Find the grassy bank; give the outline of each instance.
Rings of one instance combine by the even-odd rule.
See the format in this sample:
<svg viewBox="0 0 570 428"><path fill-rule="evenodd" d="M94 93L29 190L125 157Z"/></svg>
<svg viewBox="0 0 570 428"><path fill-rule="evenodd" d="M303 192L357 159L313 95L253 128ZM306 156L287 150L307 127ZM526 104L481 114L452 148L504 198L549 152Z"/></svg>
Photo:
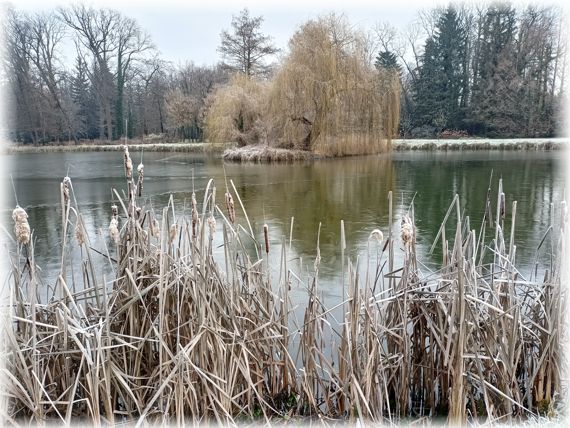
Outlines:
<svg viewBox="0 0 570 428"><path fill-rule="evenodd" d="M341 151L334 151L313 153L305 151L276 148L264 145L252 145L239 148L235 148L233 143L223 145L200 142L158 143L138 143L128 142L130 149L134 151L162 152L211 153L222 156L224 160L236 162L288 162L302 160L310 160L325 157L338 157L347 156ZM551 139L476 139L404 140L398 139L392 140L391 146L393 151L446 151L479 150L561 150L567 145L568 140L564 138L553 138ZM72 152L109 151L122 151L124 144L120 143L114 144L45 145L39 146L23 145L6 142L0 145L0 153L8 154L21 153ZM365 151L360 152L354 148L350 153L355 154L369 153Z"/></svg>
<svg viewBox="0 0 570 428"><path fill-rule="evenodd" d="M391 150L396 151L465 151L488 150L525 150L529 151L544 150L562 150L567 143L567 139L459 139L453 140L449 139L433 140L405 140L397 139L391 141ZM367 154L371 153L370 146L365 146L363 150L353 147L345 152L339 149L335 150L335 144L328 144L327 150L313 153L297 150L280 149L255 145L228 149L223 152L223 160L238 162L289 162L299 160L307 160L332 157L338 157ZM385 152L389 149L384 147L380 152Z"/></svg>
<svg viewBox="0 0 570 428"><path fill-rule="evenodd" d="M0 145L0 153L10 154L19 153L37 153L60 152L91 152L114 151L123 151L124 143L115 142L117 144L90 144L68 145L44 145L40 146L22 145L7 143ZM133 143L129 142L128 145L131 151L162 152L205 153L221 153L229 146L219 145L212 145L208 143L199 142L185 143L187 142L173 143Z"/></svg>
<svg viewBox="0 0 570 428"><path fill-rule="evenodd" d="M513 229L504 230L506 202L500 181L497 197L487 196L481 230L472 230L456 196L443 220L438 238L443 244L441 269L429 272L417 255L413 205L402 218L396 220L389 192L389 224L397 220L402 226L397 234L386 224L386 235L371 229L366 260L350 260L345 254L346 242L342 221L339 247L344 301L332 308L324 307L319 281L320 254L318 237L315 244L315 258L303 273L294 271L284 237L279 266L269 266L269 253L273 251L264 226L264 239L259 243L231 179L221 190L210 180L200 205L192 195L187 213L175 213L172 201L160 210L142 205L143 173L135 180L130 159L125 154L126 196L110 212L108 248L92 250L76 205L72 183L65 179L61 186L61 209L64 228L61 243L62 262L59 278L52 286L53 298L44 303L37 298L42 273L34 264L33 236L21 211L15 211L17 244L11 256L9 322L4 325L4 397L8 404L4 420L26 423L48 420L99 423L186 423L210 421L225 424L254 420L274 422L302 418L393 423L439 417L454 423L469 421L511 422L557 416L561 387L561 348L566 295L561 283L562 246L567 226L565 202L552 207L552 221L536 251L552 248L551 262L547 267L538 266L532 278L523 279L516 268L517 239ZM306 304L297 309L291 304L290 291L293 287L307 289ZM109 285L97 272L102 253L115 274ZM223 261L214 260L213 243L215 235L222 234ZM69 248L79 247L83 255L81 263L70 267ZM514 225L518 209L515 201L508 209ZM446 237L446 224L455 221L454 234ZM397 266L395 252L404 252L403 262ZM332 316L339 309L341 320Z"/></svg>
<svg viewBox="0 0 570 428"><path fill-rule="evenodd" d="M406 140L402 139L393 140L392 145L393 150L398 151L416 150L423 151L448 151L471 150L562 150L568 143L568 139L562 138L552 138L550 139L438 139L423 140L417 139L410 139Z"/></svg>

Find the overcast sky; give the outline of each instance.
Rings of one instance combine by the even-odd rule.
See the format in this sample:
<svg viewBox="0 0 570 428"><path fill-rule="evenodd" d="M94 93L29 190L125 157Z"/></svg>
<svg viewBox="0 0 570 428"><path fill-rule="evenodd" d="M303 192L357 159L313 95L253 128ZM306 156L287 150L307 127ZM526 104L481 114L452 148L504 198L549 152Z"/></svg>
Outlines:
<svg viewBox="0 0 570 428"><path fill-rule="evenodd" d="M264 16L262 31L272 37L278 48L286 48L287 42L298 26L307 20L332 11L345 14L351 24L365 29L373 27L376 22L388 21L398 28L404 28L415 19L418 11L446 3L433 0L422 1L418 0L393 1L381 0L372 1L358 0L316 0L276 2L255 0L232 1L224 0L181 1L177 0L140 0L136 1L118 0L100 0L83 3L97 7L108 7L118 10L127 16L134 18L151 36L163 59L171 61L175 64L193 61L198 65L210 65L220 60L217 48L220 43L220 32L224 29L229 29L232 15L236 15L246 6L252 16ZM78 2L66 0L23 0L10 2L17 10L35 11L48 10Z"/></svg>
<svg viewBox="0 0 570 428"><path fill-rule="evenodd" d="M376 23L387 21L400 30L404 28L415 20L419 10L448 5L449 1L433 0L297 0L282 1L262 0L185 0L97 0L81 2L87 5L113 8L134 19L150 34L154 43L160 52L162 58L176 65L191 61L198 65L213 65L221 59L217 49L220 43L221 30L230 28L232 15L236 15L245 7L249 8L251 16L264 16L262 31L272 37L278 48L285 49L287 42L299 25L322 14L330 12L345 13L351 24L364 29L371 29ZM63 6L79 2L70 0L8 0L16 9L30 11L52 10L58 6ZM535 0L534 3L562 5L563 0ZM64 51L68 63L73 61L74 49L69 48ZM513 4L523 5L528 2L514 0Z"/></svg>

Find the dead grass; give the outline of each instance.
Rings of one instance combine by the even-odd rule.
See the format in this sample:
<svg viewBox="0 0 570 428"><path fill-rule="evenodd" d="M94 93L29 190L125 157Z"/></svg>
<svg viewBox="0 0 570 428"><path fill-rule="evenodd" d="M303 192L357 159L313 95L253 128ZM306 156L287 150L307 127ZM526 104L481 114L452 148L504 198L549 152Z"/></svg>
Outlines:
<svg viewBox="0 0 570 428"><path fill-rule="evenodd" d="M11 145L7 144L3 147L0 146L0 153L12 154L17 153L35 153L66 152L91 152L122 151L125 144L119 144L115 141L114 144L105 144L101 145L97 144L73 145L48 145L42 146L20 145ZM189 143L181 142L179 143L146 143L142 144L132 143L128 143L128 147L132 151L157 152L172 152L195 153L202 153L206 152L213 153L221 153L232 144L212 144L200 142Z"/></svg>
<svg viewBox="0 0 570 428"><path fill-rule="evenodd" d="M561 345L565 332L562 321L567 299L561 281L563 246L567 230L565 203L552 207L552 222L541 245L552 248L552 260L544 271L525 280L515 268L517 241L513 230L504 230L504 200L501 181L493 214L487 209L480 231L472 230L456 196L443 220L438 239L443 245L441 269L430 273L417 257L413 204L403 218L401 235L388 228L387 240L370 239L366 261L352 260L346 256L344 230L341 222L344 300L332 309L323 305L319 283L320 250L317 238L315 261L306 280L290 265L287 245L282 245L278 278L268 277L270 245L258 242L233 182L224 190L237 202L236 223L230 222L216 202L225 202L210 180L200 207L193 202L191 216L176 214L172 201L156 215L152 208L140 206L134 177L128 180L125 200L120 199L120 237L118 243L108 240L107 261L116 273L109 287L98 273L88 235L74 241L74 232L83 225L72 193L62 192L62 211L61 272L48 302L38 300L42 274L34 262L34 240L16 245L11 261L8 323L3 325L3 398L8 404L3 414L3 423L88 422L96 425L120 423L197 423L209 421L226 425L255 419L259 422L314 417L324 421L341 420L392 423L441 417L458 424L468 421L511 423L555 416L561 393ZM295 310L290 301L290 287L307 286L307 306ZM81 265L70 267L67 256L70 246L79 246L83 256ZM213 237L222 233L224 260L214 261ZM455 234L446 237L446 223L455 218ZM403 265L395 266L395 251L404 251ZM340 308L343 318L336 322L331 314ZM509 211L515 224L516 202ZM389 219L394 219L390 192ZM245 245L254 240L254 250Z"/></svg>
<svg viewBox="0 0 570 428"><path fill-rule="evenodd" d="M240 162L263 162L267 163L276 162L290 162L314 159L316 156L310 152L301 150L277 148L263 145L251 145L243 147L230 149L226 149L223 154L223 159L227 161Z"/></svg>

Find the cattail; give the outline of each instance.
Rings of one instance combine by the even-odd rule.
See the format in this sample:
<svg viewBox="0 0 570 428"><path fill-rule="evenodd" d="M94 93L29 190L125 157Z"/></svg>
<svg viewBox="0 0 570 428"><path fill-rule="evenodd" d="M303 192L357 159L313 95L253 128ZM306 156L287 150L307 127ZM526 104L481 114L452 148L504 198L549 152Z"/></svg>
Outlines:
<svg viewBox="0 0 570 428"><path fill-rule="evenodd" d="M79 220L76 224L75 231L75 235L77 242L79 246L83 245L85 242L85 237L84 230L82 226L80 221Z"/></svg>
<svg viewBox="0 0 570 428"><path fill-rule="evenodd" d="M500 196L500 217L505 220L506 210L505 194L501 193Z"/></svg>
<svg viewBox="0 0 570 428"><path fill-rule="evenodd" d="M264 224L263 229L264 233L265 249L267 255L269 251L269 247L268 230L268 225L266 224Z"/></svg>
<svg viewBox="0 0 570 428"><path fill-rule="evenodd" d="M213 239L216 229L216 221L213 215L210 215L208 218L209 235L210 239Z"/></svg>
<svg viewBox="0 0 570 428"><path fill-rule="evenodd" d="M138 165L137 169L138 175L138 181L137 185L138 195L140 198L142 195L143 186L144 174L144 166L142 162Z"/></svg>
<svg viewBox="0 0 570 428"><path fill-rule="evenodd" d="M118 226L118 221L116 217L113 217L110 222L109 229L109 233L112 240L117 244L119 243L120 235L120 234Z"/></svg>
<svg viewBox="0 0 570 428"><path fill-rule="evenodd" d="M178 226L177 224L173 224L170 228L169 235L169 243L172 243L176 238L178 230Z"/></svg>
<svg viewBox="0 0 570 428"><path fill-rule="evenodd" d="M28 216L26 212L22 207L16 206L17 207L13 210L12 217L15 223L14 231L16 238L18 242L24 244L28 244L30 239L31 233L30 227L28 221Z"/></svg>
<svg viewBox="0 0 570 428"><path fill-rule="evenodd" d="M411 220L409 216L405 215L402 219L401 226L401 237L406 247L410 246L412 242L414 233L414 228Z"/></svg>
<svg viewBox="0 0 570 428"><path fill-rule="evenodd" d="M230 193L226 192L225 194L228 213L229 218L231 223L234 224L235 222L235 209L233 199Z"/></svg>
<svg viewBox="0 0 570 428"><path fill-rule="evenodd" d="M198 215L196 197L194 192L192 192L191 201L191 205L192 225L192 235L195 239L196 236L198 219Z"/></svg>
<svg viewBox="0 0 570 428"><path fill-rule="evenodd" d="M116 204L114 204L111 206L112 212L113 217L117 217L118 215L118 208Z"/></svg>
<svg viewBox="0 0 570 428"><path fill-rule="evenodd" d="M157 239L160 235L160 231L159 224L156 218L152 218L150 228L151 232L151 236L157 237Z"/></svg>
<svg viewBox="0 0 570 428"><path fill-rule="evenodd" d="M370 233L369 240L373 240L374 239L379 242L383 241L384 238L383 235L382 231L378 229L375 229Z"/></svg>
<svg viewBox="0 0 570 428"><path fill-rule="evenodd" d="M61 188L63 197L63 206L64 210L66 210L69 202L70 194L71 181L70 177L66 176L63 180L61 184Z"/></svg>
<svg viewBox="0 0 570 428"><path fill-rule="evenodd" d="M128 146L124 145L124 162L126 178L131 180L132 176L132 161L129 154Z"/></svg>

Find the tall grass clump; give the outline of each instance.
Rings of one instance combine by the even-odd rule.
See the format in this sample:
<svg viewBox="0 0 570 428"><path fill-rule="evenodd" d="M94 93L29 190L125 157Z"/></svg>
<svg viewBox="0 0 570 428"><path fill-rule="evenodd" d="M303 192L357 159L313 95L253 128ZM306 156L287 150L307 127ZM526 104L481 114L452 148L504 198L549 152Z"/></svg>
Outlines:
<svg viewBox="0 0 570 428"><path fill-rule="evenodd" d="M41 301L42 273L34 261L34 233L28 237L25 212L15 210L16 233L10 271L9 322L3 326L3 396L8 405L2 413L4 423L87 422L95 424L194 423L210 421L225 425L252 420L271 421L304 418L395 423L409 419L447 418L450 423L527 421L556 416L560 410L562 349L566 295L560 276L567 225L566 204L552 205L552 221L536 251L550 246L551 256L547 268L536 267L527 279L516 269L516 201L508 208L500 181L496 200L488 196L480 229L474 231L456 196L444 218L434 246L442 244L441 267L431 272L418 256L414 208L395 214L390 191L387 233L372 227L364 259L353 260L345 254L347 238L341 221L342 299L335 307L325 307L319 283L320 253L318 236L315 259L306 278L292 267L284 237L278 266L270 266L269 253L279 250L270 240L269 225L255 232L231 179L221 192L210 179L200 204L193 192L189 215L176 213L172 199L160 212L141 204L135 171L130 171L125 194L110 210L108 249L94 251L85 231L69 177L62 184L61 270L48 298ZM95 257L103 253L114 274L110 281L98 275ZM291 288L307 287L306 305L291 305ZM82 259L74 265L68 253L72 247L80 248ZM214 255L215 239L221 240L222 256ZM396 263L395 252L403 252L403 261ZM504 227L510 212L510 230Z"/></svg>
<svg viewBox="0 0 570 428"><path fill-rule="evenodd" d="M209 96L206 102L205 133L206 140L214 144L222 144L234 141L240 147L250 144L264 143L266 139L265 121L267 83L239 74L235 74L227 85L219 87Z"/></svg>

